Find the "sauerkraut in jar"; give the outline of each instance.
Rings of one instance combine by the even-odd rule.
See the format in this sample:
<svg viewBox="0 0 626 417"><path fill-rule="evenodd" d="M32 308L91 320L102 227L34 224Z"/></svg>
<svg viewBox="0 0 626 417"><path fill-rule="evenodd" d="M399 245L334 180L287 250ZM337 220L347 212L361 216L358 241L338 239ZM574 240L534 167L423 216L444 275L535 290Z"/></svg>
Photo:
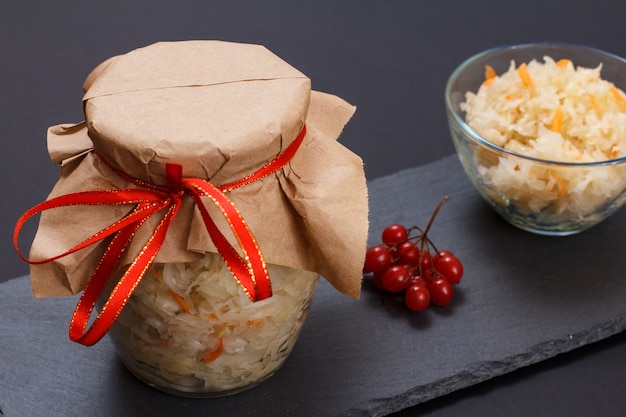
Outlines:
<svg viewBox="0 0 626 417"><path fill-rule="evenodd" d="M283 363L293 348L306 317L320 276L316 273L275 265L267 265L272 282L273 295L264 301L252 302L233 277L219 255L208 252L199 262L154 264L139 285L109 333L125 366L137 377L153 387L172 394L194 397L213 397L233 394L252 387L274 374Z"/></svg>
<svg viewBox="0 0 626 417"><path fill-rule="evenodd" d="M89 347L109 332L126 367L146 383L173 394L200 397L221 396L252 387L275 373L290 353L306 317L320 275L344 295L359 299L368 230L367 186L362 160L337 141L356 108L335 95L311 90L311 79L262 46L222 41L159 42L108 59L94 69L85 80L82 107L85 118L81 123L55 125L48 130L47 143L51 159L61 166L61 176L45 204L36 206L37 213L44 210L31 250L36 259L29 269L35 297L67 296L83 292L70 322L69 339ZM101 290L107 284L117 285L107 301ZM101 313L90 321L95 301L100 299ZM33 216L32 209L21 218L23 222ZM126 272L116 281L119 268Z"/></svg>

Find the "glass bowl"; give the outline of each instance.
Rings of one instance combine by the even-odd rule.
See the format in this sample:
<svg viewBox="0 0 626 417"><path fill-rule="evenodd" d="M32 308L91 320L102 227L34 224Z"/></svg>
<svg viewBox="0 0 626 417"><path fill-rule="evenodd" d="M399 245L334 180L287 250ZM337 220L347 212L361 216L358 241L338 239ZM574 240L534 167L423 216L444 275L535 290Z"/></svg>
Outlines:
<svg viewBox="0 0 626 417"><path fill-rule="evenodd" d="M622 58L597 49L570 44L550 43L534 43L494 48L470 57L453 72L446 85L445 96L448 122L455 148L466 173L480 194L497 213L510 223L522 229L539 234L563 236L580 232L597 224L617 211L626 202L626 157L596 162L560 162L523 155L496 145L479 134L468 125L461 105L466 99L466 92L476 93L486 78L486 66L491 66L499 76L508 70L513 60L517 66L535 59L541 63L547 55L554 60L569 59L576 67L595 68L601 65L601 78L610 82L622 91L626 90L626 61ZM619 139L624 140L626 129L622 128Z"/></svg>

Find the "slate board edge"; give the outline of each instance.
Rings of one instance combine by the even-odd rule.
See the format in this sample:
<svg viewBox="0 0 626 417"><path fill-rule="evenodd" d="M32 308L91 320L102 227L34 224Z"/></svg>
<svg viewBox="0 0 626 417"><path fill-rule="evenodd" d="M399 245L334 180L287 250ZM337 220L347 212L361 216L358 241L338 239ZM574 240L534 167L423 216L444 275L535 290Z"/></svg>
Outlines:
<svg viewBox="0 0 626 417"><path fill-rule="evenodd" d="M462 372L427 384L415 387L408 391L393 397L374 399L358 409L351 409L337 415L337 417L350 417L367 416L376 417L385 416L451 393L540 362L602 340L626 330L626 316L621 316L586 331L570 335L564 338L548 341L532 347L528 351L498 360L476 363L470 366Z"/></svg>

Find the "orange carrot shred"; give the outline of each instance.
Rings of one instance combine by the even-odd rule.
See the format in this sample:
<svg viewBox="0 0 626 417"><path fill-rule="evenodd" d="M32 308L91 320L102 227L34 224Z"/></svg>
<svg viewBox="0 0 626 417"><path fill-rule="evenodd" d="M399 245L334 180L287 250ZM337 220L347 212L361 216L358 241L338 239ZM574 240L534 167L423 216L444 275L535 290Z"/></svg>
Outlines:
<svg viewBox="0 0 626 417"><path fill-rule="evenodd" d="M561 132L563 123L563 114L562 107L559 106L556 110L553 116L551 127L551 131L553 132L557 132L557 133Z"/></svg>
<svg viewBox="0 0 626 417"><path fill-rule="evenodd" d="M557 182L559 185L559 192L557 193L557 197L561 197L566 193L567 189L567 185L565 181L563 179L557 178Z"/></svg>
<svg viewBox="0 0 626 417"><path fill-rule="evenodd" d="M184 311L190 314L193 314L189 305L184 298L174 291L170 289L170 292L176 301Z"/></svg>
<svg viewBox="0 0 626 417"><path fill-rule="evenodd" d="M215 360L222 354L224 346L223 343L223 339L224 338L220 337L217 346L214 348L205 350L202 356L202 360L206 363L209 363Z"/></svg>
<svg viewBox="0 0 626 417"><path fill-rule="evenodd" d="M622 108L626 109L626 99L620 92L616 87L612 86L611 88L610 86L610 90L616 100Z"/></svg>
<svg viewBox="0 0 626 417"><path fill-rule="evenodd" d="M553 173L551 172L550 174L555 181L556 183L555 185L557 189L556 193L556 197L562 197L567 191L567 183L562 179L557 176Z"/></svg>
<svg viewBox="0 0 626 417"><path fill-rule="evenodd" d="M518 74L524 84L529 90L534 91L534 86L527 67L526 63L522 63L519 67L518 70Z"/></svg>
<svg viewBox="0 0 626 417"><path fill-rule="evenodd" d="M557 63L556 61L556 66L563 68L567 66L571 61L568 59L560 59Z"/></svg>
<svg viewBox="0 0 626 417"><path fill-rule="evenodd" d="M601 115L605 113L604 112L595 99L595 98L592 94L591 96L590 94L589 99L591 105L597 113Z"/></svg>
<svg viewBox="0 0 626 417"><path fill-rule="evenodd" d="M250 327L263 327L265 323L265 319L261 318L256 319L248 320L246 324Z"/></svg>
<svg viewBox="0 0 626 417"><path fill-rule="evenodd" d="M490 66L489 65L485 65L485 79L482 85L487 86L491 85L494 82L496 78L496 73L494 69Z"/></svg>
<svg viewBox="0 0 626 417"><path fill-rule="evenodd" d="M523 98L520 94L510 93L505 95L505 99L508 100L522 99Z"/></svg>
<svg viewBox="0 0 626 417"><path fill-rule="evenodd" d="M163 277L164 267L161 265L154 265L151 271L154 278L159 279L160 279Z"/></svg>

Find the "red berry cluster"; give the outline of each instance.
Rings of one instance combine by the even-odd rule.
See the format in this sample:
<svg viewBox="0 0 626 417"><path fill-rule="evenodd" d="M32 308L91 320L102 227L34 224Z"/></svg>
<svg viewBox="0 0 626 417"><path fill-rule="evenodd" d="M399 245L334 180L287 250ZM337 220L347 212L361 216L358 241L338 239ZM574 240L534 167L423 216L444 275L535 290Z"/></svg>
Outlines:
<svg viewBox="0 0 626 417"><path fill-rule="evenodd" d="M373 274L373 283L376 288L391 293L404 293L405 304L411 311L421 311L426 309L431 303L437 306L444 306L450 303L453 297L453 285L459 283L463 275L463 266L459 259L451 252L447 250L438 250L428 236L428 232L439 210L448 197L444 197L435 210L425 230L415 226L407 228L399 224L393 224L385 228L382 233L382 243L368 248L366 255L363 272Z"/></svg>

